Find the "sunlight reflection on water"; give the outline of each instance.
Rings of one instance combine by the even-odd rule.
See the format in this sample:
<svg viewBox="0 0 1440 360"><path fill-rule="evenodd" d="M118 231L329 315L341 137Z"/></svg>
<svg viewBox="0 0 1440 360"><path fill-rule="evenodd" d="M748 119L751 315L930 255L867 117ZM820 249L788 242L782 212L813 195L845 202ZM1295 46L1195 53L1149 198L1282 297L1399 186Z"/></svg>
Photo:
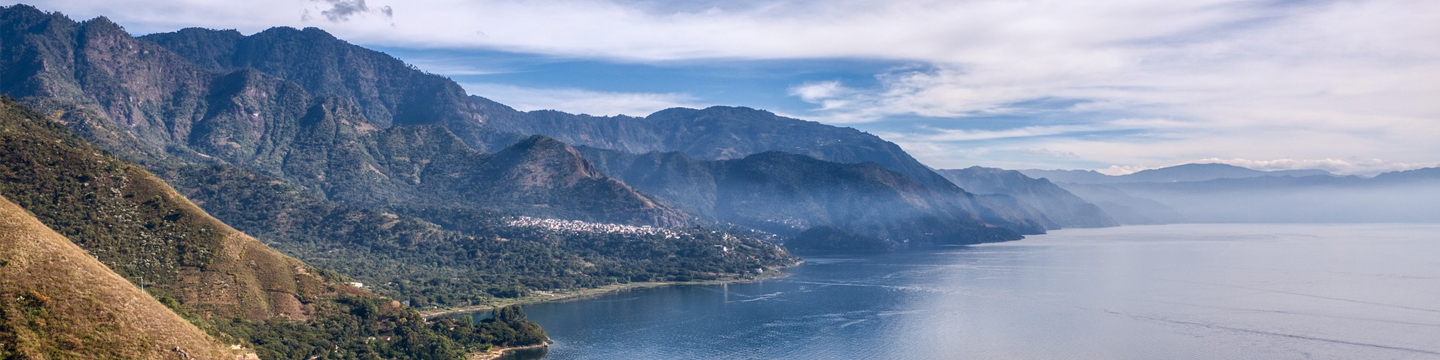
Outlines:
<svg viewBox="0 0 1440 360"><path fill-rule="evenodd" d="M1176 225L1064 230L1011 243L869 255L827 255L810 259L788 277L751 284L675 287L635 290L584 301L530 305L526 310L557 342L547 350L518 354L515 359L679 359L683 358L906 359L1233 359L1242 358L1285 359L1440 359L1440 236L1440 225L1380 225Z"/></svg>

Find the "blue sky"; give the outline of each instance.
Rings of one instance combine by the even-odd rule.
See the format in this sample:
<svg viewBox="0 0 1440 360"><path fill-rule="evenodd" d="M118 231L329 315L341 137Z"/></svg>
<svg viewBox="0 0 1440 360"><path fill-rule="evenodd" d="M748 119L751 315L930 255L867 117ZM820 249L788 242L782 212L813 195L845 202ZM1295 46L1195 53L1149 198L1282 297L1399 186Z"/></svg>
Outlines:
<svg viewBox="0 0 1440 360"><path fill-rule="evenodd" d="M346 40L387 52L431 72L448 75L472 92L525 110L554 109L576 113L641 115L671 106L743 105L871 132L898 143L928 165L941 168L967 167L1098 169L1114 174L1197 161L1227 163L1261 169L1319 168L1350 175L1438 165L1440 156L1440 56L1440 2L1425 0L1201 0L1181 2L1152 0L1056 1L1052 0L734 1L582 0L529 1L507 0L259 0L223 2L192 0L55 0L30 3L82 19L104 14L138 35L196 26L256 32L272 26L321 27Z"/></svg>

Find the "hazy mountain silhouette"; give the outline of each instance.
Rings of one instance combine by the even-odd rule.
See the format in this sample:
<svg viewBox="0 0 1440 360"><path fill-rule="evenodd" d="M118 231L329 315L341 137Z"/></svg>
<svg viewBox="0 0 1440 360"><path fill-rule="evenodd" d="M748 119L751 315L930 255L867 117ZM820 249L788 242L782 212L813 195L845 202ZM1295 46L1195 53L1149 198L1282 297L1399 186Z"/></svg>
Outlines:
<svg viewBox="0 0 1440 360"><path fill-rule="evenodd" d="M653 152L641 155L591 148L580 148L603 171L694 214L721 222L738 224L791 236L814 226L833 226L853 233L901 242L932 243L970 243L1019 238L1016 233L1029 234L1044 232L1044 225L1023 213L995 211L1006 208L952 186L940 192L873 163L844 164L819 160L806 156L772 151L737 159L700 161L678 152Z"/></svg>
<svg viewBox="0 0 1440 360"><path fill-rule="evenodd" d="M1009 196L1024 204L1037 210L1057 228L1094 227L1115 226L1119 224L1100 208L1080 198L1045 179L1033 179L1018 171L978 167L956 170L937 170L940 174L968 191L979 194L1000 194Z"/></svg>
<svg viewBox="0 0 1440 360"><path fill-rule="evenodd" d="M1248 178L1270 176L1330 176L1330 173L1322 170L1296 170L1262 171L1224 164L1185 164L1163 168L1144 170L1130 174L1115 176L1107 175L1088 170L1018 170L1026 175L1035 178L1044 178L1057 183L1094 184L1106 184L1136 182L1189 182L1228 178Z"/></svg>

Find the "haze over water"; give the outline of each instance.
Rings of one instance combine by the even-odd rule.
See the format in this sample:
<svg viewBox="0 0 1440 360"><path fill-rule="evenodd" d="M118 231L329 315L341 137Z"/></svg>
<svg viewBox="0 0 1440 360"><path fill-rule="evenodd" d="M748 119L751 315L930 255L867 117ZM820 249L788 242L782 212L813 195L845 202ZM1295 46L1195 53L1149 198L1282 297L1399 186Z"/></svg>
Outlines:
<svg viewBox="0 0 1440 360"><path fill-rule="evenodd" d="M1010 243L868 255L812 255L788 277L759 283L718 286L684 286L631 291L583 301L528 305L529 317L544 326L555 341L544 359L794 358L946 359L977 358L1036 359L1241 359L1425 359L1440 358L1440 238L1440 225L1175 225L1063 230Z"/></svg>

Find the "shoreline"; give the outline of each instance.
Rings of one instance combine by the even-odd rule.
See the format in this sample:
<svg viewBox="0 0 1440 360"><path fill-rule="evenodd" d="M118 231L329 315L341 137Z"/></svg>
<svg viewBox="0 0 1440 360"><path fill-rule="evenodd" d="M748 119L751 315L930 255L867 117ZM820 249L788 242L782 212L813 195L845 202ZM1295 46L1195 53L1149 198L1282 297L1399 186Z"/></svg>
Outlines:
<svg viewBox="0 0 1440 360"><path fill-rule="evenodd" d="M553 342L548 340L545 342L540 344L514 347L493 347L488 351L481 353L469 353L466 357L467 360L492 360L497 359L505 355L506 352L520 350L535 349L547 347Z"/></svg>
<svg viewBox="0 0 1440 360"><path fill-rule="evenodd" d="M778 269L772 272L759 275L752 278L743 278L691 281L639 282L615 284L594 288L588 288L566 291L532 291L533 294L518 298L500 299L490 304L438 309L422 310L418 312L426 319L442 315L490 310L505 306L582 300L618 292L632 290L684 285L714 285L748 283L787 277L789 273ZM781 269L786 269L804 264L802 260L791 266Z"/></svg>

